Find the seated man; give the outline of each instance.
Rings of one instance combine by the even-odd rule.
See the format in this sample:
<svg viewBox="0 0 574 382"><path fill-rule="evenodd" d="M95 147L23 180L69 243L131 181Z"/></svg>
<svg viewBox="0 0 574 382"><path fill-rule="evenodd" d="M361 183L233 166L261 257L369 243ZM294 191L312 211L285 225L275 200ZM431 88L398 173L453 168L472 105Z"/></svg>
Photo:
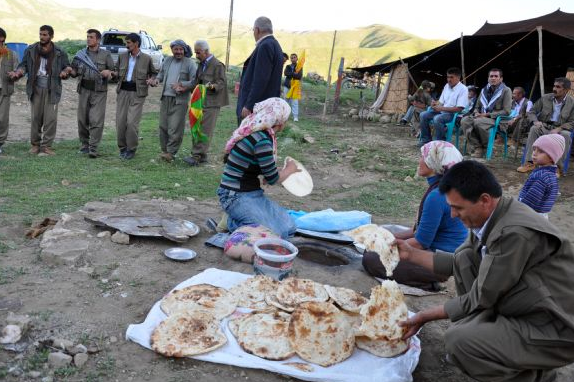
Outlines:
<svg viewBox="0 0 574 382"><path fill-rule="evenodd" d="M438 102L434 101L431 104L432 110L422 112L420 115L421 146L432 140L430 129L430 121L433 120L433 124L436 132L436 140L444 140L446 135L446 124L452 120L454 113L460 112L467 106L468 100L468 91L466 86L460 81L461 77L461 72L459 68L449 68L447 71L447 83L442 92Z"/></svg>
<svg viewBox="0 0 574 382"><path fill-rule="evenodd" d="M469 85L468 87L467 85L468 93L468 102L467 106L458 114L456 122L457 126L460 126L460 123L463 117L470 115L473 113L477 102L478 91L477 87L473 85Z"/></svg>
<svg viewBox="0 0 574 382"><path fill-rule="evenodd" d="M535 167L532 161L533 142L539 137L551 133L558 133L564 136L566 144L564 154L557 164L561 172L566 155L570 155L570 144L571 146L570 134L574 127L574 98L568 95L571 85L570 80L564 77L555 78L552 94L545 94L538 100L527 114L528 119L532 124L529 133L525 149L527 162L523 165L518 167L517 171L524 173L532 171Z"/></svg>
<svg viewBox="0 0 574 382"><path fill-rule="evenodd" d="M515 87L512 92L512 113L514 116L506 125L509 133L512 133L512 140L508 143L512 146L519 145L521 141L523 133L528 125L530 124L526 115L532 108L533 104L529 99L525 97L525 90L521 87Z"/></svg>
<svg viewBox="0 0 574 382"><path fill-rule="evenodd" d="M551 381L556 374L553 369L568 365L574 361L574 276L574 248L568 239L554 226L527 206L510 197L503 197L501 187L493 175L484 165L474 161L463 161L453 166L442 179L438 190L445 195L454 217L459 217L471 231L465 242L452 254L437 250L436 253L414 248L402 240L397 240L401 260L418 264L438 274L454 275L457 295L444 304L423 310L401 324L405 329L404 339L414 335L427 322L447 318L453 322L445 334L446 359L472 378L481 381L509 381L520 382Z"/></svg>
<svg viewBox="0 0 574 382"><path fill-rule="evenodd" d="M496 118L500 115L509 115L511 111L512 101L512 91L503 82L503 75L502 70L494 68L489 71L488 84L480 93L474 113L463 118L461 122L461 126L464 134L470 146L472 157L478 158L482 157L488 143L489 135L489 129L494 126Z"/></svg>
<svg viewBox="0 0 574 382"><path fill-rule="evenodd" d="M414 94L408 96L409 107L405 115L401 118L400 123L402 125L406 125L411 122L412 117L414 116L417 126L414 126L414 130L418 132L418 124L420 121L420 113L426 110L427 107L431 105L432 99L430 94L433 89L432 82L423 79L419 88Z"/></svg>

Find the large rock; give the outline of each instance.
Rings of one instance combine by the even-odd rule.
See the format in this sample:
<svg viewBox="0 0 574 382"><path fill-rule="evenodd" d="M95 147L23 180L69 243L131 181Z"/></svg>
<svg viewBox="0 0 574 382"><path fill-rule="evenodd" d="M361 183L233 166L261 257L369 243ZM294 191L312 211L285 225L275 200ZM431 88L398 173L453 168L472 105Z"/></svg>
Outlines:
<svg viewBox="0 0 574 382"><path fill-rule="evenodd" d="M111 236L111 241L115 243L125 245L129 245L130 241L130 237L126 233L119 231L118 231Z"/></svg>
<svg viewBox="0 0 574 382"><path fill-rule="evenodd" d="M86 254L89 247L89 243L87 235L87 231L76 229L67 229L59 227L55 228L44 233L40 246L42 250L42 257L49 262L56 264L74 263L82 256Z"/></svg>
<svg viewBox="0 0 574 382"><path fill-rule="evenodd" d="M88 360L88 354L84 353L78 353L73 357L75 366L79 368L83 367L83 366Z"/></svg>
<svg viewBox="0 0 574 382"><path fill-rule="evenodd" d="M66 367L70 365L73 359L71 356L61 352L56 352L54 353L50 353L48 356L48 363L51 367L56 368Z"/></svg>
<svg viewBox="0 0 574 382"><path fill-rule="evenodd" d="M0 344L13 344L17 342L21 339L22 335L22 331L20 327L16 325L6 325L8 326L4 327L0 333L1 337L0 338Z"/></svg>

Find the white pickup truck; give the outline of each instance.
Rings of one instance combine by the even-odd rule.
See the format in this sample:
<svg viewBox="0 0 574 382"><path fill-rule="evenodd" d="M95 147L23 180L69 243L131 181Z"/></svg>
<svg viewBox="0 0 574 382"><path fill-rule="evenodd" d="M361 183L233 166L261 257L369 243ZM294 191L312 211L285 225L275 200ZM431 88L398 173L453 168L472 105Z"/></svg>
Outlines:
<svg viewBox="0 0 574 382"><path fill-rule="evenodd" d="M117 64L118 54L127 51L125 43L125 37L132 32L120 31L116 29L109 29L109 30L102 32L101 47L111 52L115 64ZM141 30L138 32L134 32L140 36L141 40L140 48L142 52L151 56L153 64L156 70L159 70L163 62L164 57L161 51L162 47L161 45L156 45L152 37L148 35L146 31Z"/></svg>

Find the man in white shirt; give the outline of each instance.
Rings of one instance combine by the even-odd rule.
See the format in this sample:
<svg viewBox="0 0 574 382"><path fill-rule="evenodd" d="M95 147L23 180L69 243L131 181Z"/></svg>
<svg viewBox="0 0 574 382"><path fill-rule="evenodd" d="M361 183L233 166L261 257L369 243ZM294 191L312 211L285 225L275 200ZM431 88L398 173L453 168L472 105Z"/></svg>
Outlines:
<svg viewBox="0 0 574 382"><path fill-rule="evenodd" d="M432 140L430 129L430 122L432 119L435 130L435 140L444 140L446 135L446 124L452 120L454 114L462 111L467 106L468 100L468 90L466 86L460 82L461 76L461 72L459 68L452 67L447 70L447 83L444 88L438 102L434 101L431 104L432 110L424 112L420 114L420 131L421 137L420 146L424 145Z"/></svg>

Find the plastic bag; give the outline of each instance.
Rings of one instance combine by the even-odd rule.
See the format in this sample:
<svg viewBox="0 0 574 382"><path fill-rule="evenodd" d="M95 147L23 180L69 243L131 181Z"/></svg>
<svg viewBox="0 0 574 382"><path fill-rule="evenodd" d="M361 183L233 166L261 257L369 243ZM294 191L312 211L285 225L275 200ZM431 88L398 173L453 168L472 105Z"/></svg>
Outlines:
<svg viewBox="0 0 574 382"><path fill-rule="evenodd" d="M363 225L371 223L371 215L363 211L335 211L332 209L326 209L326 210L311 212L300 217L295 220L297 228L325 232L337 232L345 230L350 230Z"/></svg>

